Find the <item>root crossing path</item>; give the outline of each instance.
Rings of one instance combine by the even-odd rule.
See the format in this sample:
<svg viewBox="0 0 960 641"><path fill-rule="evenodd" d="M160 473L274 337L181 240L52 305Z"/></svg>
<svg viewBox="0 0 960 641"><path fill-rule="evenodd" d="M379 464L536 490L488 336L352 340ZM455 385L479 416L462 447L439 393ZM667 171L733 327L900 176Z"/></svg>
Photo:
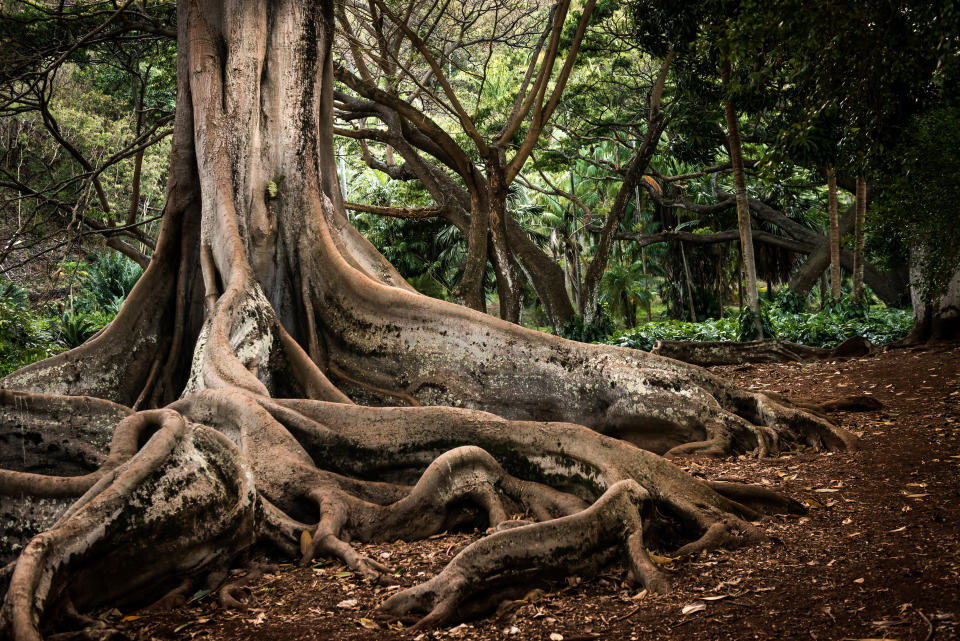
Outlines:
<svg viewBox="0 0 960 641"><path fill-rule="evenodd" d="M333 3L185 0L179 3L177 114L162 229L151 264L114 321L85 345L7 376L0 392L0 513L5 529L0 540L0 634L26 641L69 630L105 635L85 613L103 604L168 606L183 601L199 586L216 591L224 606L242 605L242 586L229 578L230 569L247 562L257 545L271 546L302 562L333 556L370 581L390 583L389 569L349 543L410 540L457 528L490 527L490 534L464 549L440 573L383 601L382 610L429 626L474 616L497 606L506 589L525 589L569 574L590 574L610 563L624 563L632 580L652 591L668 590L668 580L648 554L649 548L684 555L760 539L755 522L765 512L798 513L798 503L760 488L694 479L661 456L750 452L766 457L796 443L839 450L856 446L856 436L781 398L746 391L695 366L635 351L565 341L417 294L346 220L333 160Z"/></svg>

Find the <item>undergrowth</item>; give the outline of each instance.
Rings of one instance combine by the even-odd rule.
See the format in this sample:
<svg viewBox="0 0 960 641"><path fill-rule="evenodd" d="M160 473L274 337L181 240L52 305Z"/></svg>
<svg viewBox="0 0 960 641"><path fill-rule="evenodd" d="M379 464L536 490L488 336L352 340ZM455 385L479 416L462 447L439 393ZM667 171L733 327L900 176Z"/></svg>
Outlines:
<svg viewBox="0 0 960 641"><path fill-rule="evenodd" d="M904 338L912 329L913 315L911 310L881 307L870 307L852 304L847 298L828 304L824 309L816 312L797 311L796 301L763 303L761 314L764 330L768 337L815 347L831 348L854 336L861 336L876 344L884 344ZM746 340L752 337L744 328L750 319L745 316L731 317L694 323L674 320L649 322L631 330L622 330L612 335L606 342L610 344L650 351L658 340L687 341L731 341Z"/></svg>
<svg viewBox="0 0 960 641"><path fill-rule="evenodd" d="M77 278L77 284L66 299L37 306L30 305L28 292L15 282L7 281L0 284L0 378L28 364L82 344L112 320L142 272L138 265L118 254L109 252L90 256L90 260L71 263L68 268Z"/></svg>

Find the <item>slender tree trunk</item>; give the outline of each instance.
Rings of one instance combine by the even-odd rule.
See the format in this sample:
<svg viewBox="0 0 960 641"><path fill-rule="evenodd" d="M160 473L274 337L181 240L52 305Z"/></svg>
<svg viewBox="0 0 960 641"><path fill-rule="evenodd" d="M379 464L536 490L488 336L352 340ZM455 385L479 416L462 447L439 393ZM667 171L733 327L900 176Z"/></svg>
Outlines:
<svg viewBox="0 0 960 641"><path fill-rule="evenodd" d="M683 244L681 241L680 248L682 261L685 275L687 299L692 323L697 323L698 322L693 295L693 284L691 274L685 253Z"/></svg>
<svg viewBox="0 0 960 641"><path fill-rule="evenodd" d="M866 182L862 177L858 177L856 184L856 211L854 225L854 232L855 238L853 256L852 298L855 303L861 302L863 298L864 264L864 228L867 203L866 188Z"/></svg>
<svg viewBox="0 0 960 641"><path fill-rule="evenodd" d="M839 299L841 295L840 250L840 235L838 215L837 184L833 166L827 168L828 188L828 203L830 234L831 295L835 299Z"/></svg>
<svg viewBox="0 0 960 641"><path fill-rule="evenodd" d="M673 56L672 51L663 61L650 94L650 106L646 133L642 142L628 165L626 174L612 206L594 253L583 277L582 304L582 315L586 323L593 323L599 311L599 288L609 257L614 235L623 219L630 197L636 193L636 188L643 179L643 175L657 149L665 124L660 104L667 76Z"/></svg>
<svg viewBox="0 0 960 641"><path fill-rule="evenodd" d="M510 250L507 229L507 220L510 216L506 200L508 186L505 180L505 156L502 149L493 147L487 161L487 178L489 185L489 200L490 204L489 227L493 265L497 276L497 284L500 301L500 317L508 322L519 323L521 314L523 286L516 263Z"/></svg>
<svg viewBox="0 0 960 641"><path fill-rule="evenodd" d="M745 303L752 313L756 326L756 336L763 338L762 330L752 234L751 216L746 191L745 175L737 114L732 100L728 97L725 102L725 114L728 132L731 162L733 170L741 247L743 262L744 294ZM722 70L724 87L729 87L730 69L730 61L725 61Z"/></svg>
<svg viewBox="0 0 960 641"><path fill-rule="evenodd" d="M459 295L466 306L479 311L486 312L486 304L484 288L489 243L490 209L491 205L488 190L484 188L486 183L482 176L476 175L474 187L470 190L470 219L467 234L467 252L464 265L464 272L459 285Z"/></svg>
<svg viewBox="0 0 960 641"><path fill-rule="evenodd" d="M906 267L882 273L864 260L864 281L882 301L888 305L901 305L909 296L909 275ZM791 277L788 288L806 297L813 287L830 267L831 255L831 243L828 233ZM846 209L839 223L841 237L852 232L855 213L855 206ZM840 256L841 266L849 266L852 272L852 253L841 249Z"/></svg>

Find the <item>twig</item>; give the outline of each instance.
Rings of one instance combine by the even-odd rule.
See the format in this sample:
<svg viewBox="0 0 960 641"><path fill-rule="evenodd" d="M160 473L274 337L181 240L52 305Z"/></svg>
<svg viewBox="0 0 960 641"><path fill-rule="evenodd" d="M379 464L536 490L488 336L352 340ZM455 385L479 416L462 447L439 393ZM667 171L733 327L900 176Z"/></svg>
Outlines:
<svg viewBox="0 0 960 641"><path fill-rule="evenodd" d="M924 641L932 641L935 633L935 629L932 620L927 617L921 610L914 608L917 613L926 624L928 628L927 634Z"/></svg>
<svg viewBox="0 0 960 641"><path fill-rule="evenodd" d="M637 613L642 608L644 604L641 603L633 608L625 614L618 617L614 619L614 622L624 621L624 620L628 619Z"/></svg>

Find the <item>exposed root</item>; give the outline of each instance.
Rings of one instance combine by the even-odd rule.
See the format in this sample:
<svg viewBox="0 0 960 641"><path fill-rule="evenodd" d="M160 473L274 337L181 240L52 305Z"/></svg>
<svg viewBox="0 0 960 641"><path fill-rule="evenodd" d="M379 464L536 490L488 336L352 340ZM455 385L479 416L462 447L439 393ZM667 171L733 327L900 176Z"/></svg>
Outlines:
<svg viewBox="0 0 960 641"><path fill-rule="evenodd" d="M17 641L40 641L41 611L47 621L68 601L83 609L102 602L119 602L163 591L166 582L200 571L203 567L253 543L254 488L233 445L213 430L190 424L167 410L161 429L126 463L100 479L51 529L35 537L22 552L13 574L0 615L0 629L11 628Z"/></svg>
<svg viewBox="0 0 960 641"><path fill-rule="evenodd" d="M677 557L689 556L720 548L732 549L747 543L756 543L762 541L765 537L758 528L743 521L734 519L725 519L711 525L703 535L697 540L687 544L674 552Z"/></svg>
<svg viewBox="0 0 960 641"><path fill-rule="evenodd" d="M574 515L495 533L465 548L438 575L419 585L393 595L381 606L384 610L398 616L417 611L427 613L417 624L417 628L439 625L454 619L462 619L468 603L504 586L526 585L543 579L595 570L610 559L611 552L618 549L627 560L633 578L652 591L667 590L667 580L653 564L643 547L640 513L649 496L635 481L625 480L615 484L592 506Z"/></svg>
<svg viewBox="0 0 960 641"><path fill-rule="evenodd" d="M237 578L227 582L217 581L216 584L209 578L208 580L217 591L218 600L222 608L244 611L248 610L248 603L250 599L249 584L266 574L275 573L279 570L276 565L270 564L256 563L246 569L233 571L229 574ZM219 587L215 585L223 583Z"/></svg>
<svg viewBox="0 0 960 641"><path fill-rule="evenodd" d="M39 498L56 498L78 496L88 490L104 475L115 469L135 455L141 445L152 432L172 425L181 420L177 414L168 410L152 410L131 415L119 422L115 429L108 457L97 471L81 476L52 476L12 470L0 469L0 495L12 496L21 495L28 495Z"/></svg>

